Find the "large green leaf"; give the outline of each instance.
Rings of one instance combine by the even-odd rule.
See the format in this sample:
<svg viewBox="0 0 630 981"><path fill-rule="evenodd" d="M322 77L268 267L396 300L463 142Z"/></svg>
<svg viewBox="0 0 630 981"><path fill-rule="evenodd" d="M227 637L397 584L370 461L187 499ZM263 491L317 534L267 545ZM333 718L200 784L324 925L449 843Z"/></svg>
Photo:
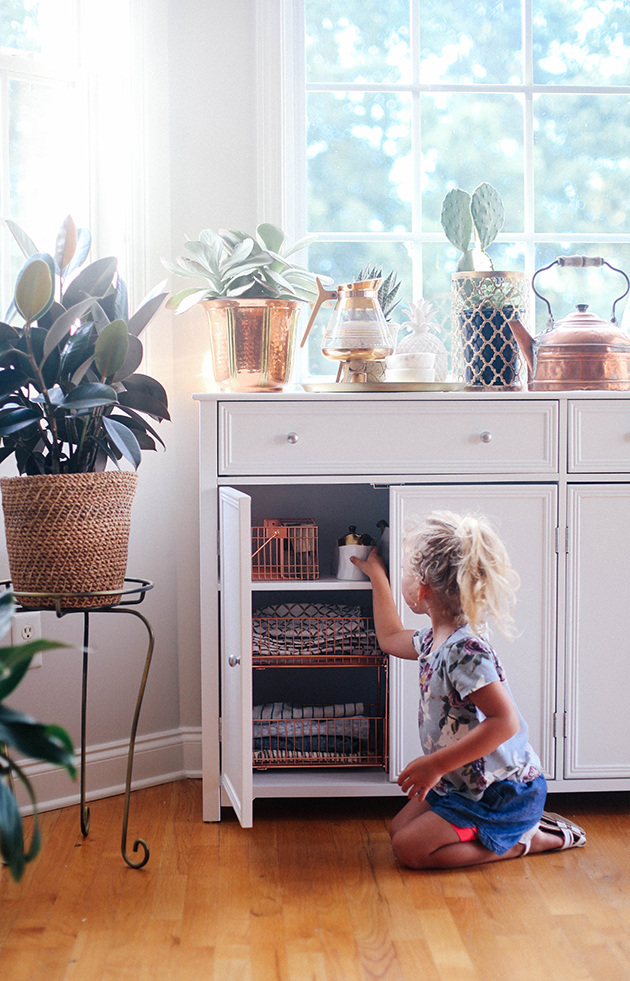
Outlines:
<svg viewBox="0 0 630 981"><path fill-rule="evenodd" d="M66 278L82 265L89 253L91 246L91 232L86 228L79 228L77 231L77 242L75 254L69 265L65 270L65 276Z"/></svg>
<svg viewBox="0 0 630 981"><path fill-rule="evenodd" d="M285 233L276 225L269 223L262 223L257 226L256 232L260 243L267 249L273 252L279 252L286 239Z"/></svg>
<svg viewBox="0 0 630 981"><path fill-rule="evenodd" d="M144 352L142 343L136 336L128 336L128 350L125 360L122 365L116 372L111 380L113 384L124 381L137 370L142 361Z"/></svg>
<svg viewBox="0 0 630 981"><path fill-rule="evenodd" d="M146 420L130 407L120 404L116 408L120 411L114 416L113 411L109 418L115 418L118 421L129 426L137 436L137 432L148 432L163 446L165 446L164 442L156 431ZM129 418L127 421L120 413L125 413Z"/></svg>
<svg viewBox="0 0 630 981"><path fill-rule="evenodd" d="M63 403L66 407L74 409L88 409L111 404L117 402L117 396L115 391L110 386L100 383L86 383L75 387L65 398Z"/></svg>
<svg viewBox="0 0 630 981"><path fill-rule="evenodd" d="M4 862L9 869L14 880L19 881L23 874L26 861L21 816L15 797L10 788L4 781L0 778L0 853Z"/></svg>
<svg viewBox="0 0 630 981"><path fill-rule="evenodd" d="M220 265L221 272L224 276L230 270L242 264L251 254L254 244L253 239L249 238L237 245L233 250L232 254L223 258Z"/></svg>
<svg viewBox="0 0 630 981"><path fill-rule="evenodd" d="M30 238L19 225L10 219L5 219L5 223L10 230L21 250L26 258L33 256L39 252L39 250Z"/></svg>
<svg viewBox="0 0 630 981"><path fill-rule="evenodd" d="M64 305L68 308L89 296L103 298L111 286L117 270L117 259L112 257L106 257L96 261L85 267L69 285L64 293L63 300Z"/></svg>
<svg viewBox="0 0 630 981"><path fill-rule="evenodd" d="M124 364L129 348L129 336L126 323L121 320L115 320L106 326L100 334L95 345L94 362L102 380L111 379Z"/></svg>
<svg viewBox="0 0 630 981"><path fill-rule="evenodd" d="M219 264L215 251L212 247L201 241L189 241L185 242L185 248L193 257L197 261L203 266L209 276L220 281L220 275Z"/></svg>
<svg viewBox="0 0 630 981"><path fill-rule="evenodd" d="M0 742L13 747L28 757L63 766L74 776L75 770L72 744L65 730L38 722L21 712L0 703Z"/></svg>
<svg viewBox="0 0 630 981"><path fill-rule="evenodd" d="M27 643L0 648L0 701L4 700L17 686L27 670L35 654L52 649L67 647L64 643L42 639L38 639Z"/></svg>
<svg viewBox="0 0 630 981"><path fill-rule="evenodd" d="M165 291L160 293L147 299L136 311L129 320L127 325L129 334L138 337L144 329L156 314L168 294Z"/></svg>
<svg viewBox="0 0 630 981"><path fill-rule="evenodd" d="M43 254L37 254L29 259L21 269L16 280L14 300L17 310L27 323L34 321L43 315L51 307L54 297L54 270Z"/></svg>
<svg viewBox="0 0 630 981"><path fill-rule="evenodd" d="M18 369L10 368L0 370L0 399L12 393L25 386L27 382L27 375Z"/></svg>
<svg viewBox="0 0 630 981"><path fill-rule="evenodd" d="M41 413L29 407L18 407L9 409L0 409L0 437L4 437L24 429L41 419Z"/></svg>
<svg viewBox="0 0 630 981"><path fill-rule="evenodd" d="M166 391L160 382L152 377L142 373L136 373L125 380L124 384L126 391L145 394L161 402L166 409L168 406L168 397Z"/></svg>
<svg viewBox="0 0 630 981"><path fill-rule="evenodd" d="M80 301L61 314L48 329L43 346L43 357L46 358L52 351L64 338L69 333L71 329L93 305L93 301L90 297Z"/></svg>
<svg viewBox="0 0 630 981"><path fill-rule="evenodd" d="M194 260L184 256L179 256L175 262L162 258L162 263L167 270L175 275L183 278L202 279L208 278L207 270L199 263Z"/></svg>
<svg viewBox="0 0 630 981"><path fill-rule="evenodd" d="M204 300L218 297L223 294L213 290L193 288L186 288L171 296L167 302L166 309L176 309L180 315L190 309L198 303Z"/></svg>
<svg viewBox="0 0 630 981"><path fill-rule="evenodd" d="M103 416L103 425L109 437L124 457L130 461L136 470L141 462L141 449L137 439L128 427L123 424L119 423L107 416Z"/></svg>

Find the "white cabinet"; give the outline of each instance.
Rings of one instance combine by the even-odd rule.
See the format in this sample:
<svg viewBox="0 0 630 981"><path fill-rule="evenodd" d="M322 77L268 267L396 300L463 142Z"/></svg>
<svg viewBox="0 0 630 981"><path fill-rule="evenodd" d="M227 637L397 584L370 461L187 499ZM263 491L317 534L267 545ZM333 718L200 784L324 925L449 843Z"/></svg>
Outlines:
<svg viewBox="0 0 630 981"><path fill-rule="evenodd" d="M200 451L202 686L205 820L219 820L221 803L234 806L244 826L252 824L252 800L265 796L358 796L400 794L395 778L408 760L418 753L416 665L391 659L389 675L389 768L283 769L252 773L252 715L251 615L266 600L370 601L369 583L342 583L329 576L333 542L353 524L377 537L376 522L383 517L390 521L392 584L406 625L417 622L400 599L400 542L408 522L438 507L486 514L498 528L521 579L516 615L519 637L509 644L498 632L492 635L552 789L630 789L630 724L610 695L630 688L630 666L622 612L630 563L630 398L624 393L478 393L325 395L284 393L246 396L218 394L200 396ZM251 582L250 525L263 518L298 515L313 517L319 529L321 578L312 582Z"/></svg>
<svg viewBox="0 0 630 981"><path fill-rule="evenodd" d="M567 619L566 680L566 745L565 778L592 782L604 778L630 778L630 715L626 708L630 692L630 634L628 628L627 612L630 590L630 483L571 484L568 489Z"/></svg>

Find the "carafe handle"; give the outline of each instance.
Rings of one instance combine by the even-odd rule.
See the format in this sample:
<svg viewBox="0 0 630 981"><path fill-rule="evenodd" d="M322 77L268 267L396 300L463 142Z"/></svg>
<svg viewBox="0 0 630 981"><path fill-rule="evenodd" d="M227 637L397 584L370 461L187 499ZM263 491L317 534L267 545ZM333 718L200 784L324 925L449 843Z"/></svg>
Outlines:
<svg viewBox="0 0 630 981"><path fill-rule="evenodd" d="M300 345L302 349L307 339L317 314L323 303L327 300L337 299L339 293L336 289L329 291L324 288L319 278L315 277L318 290L318 296L315 302Z"/></svg>

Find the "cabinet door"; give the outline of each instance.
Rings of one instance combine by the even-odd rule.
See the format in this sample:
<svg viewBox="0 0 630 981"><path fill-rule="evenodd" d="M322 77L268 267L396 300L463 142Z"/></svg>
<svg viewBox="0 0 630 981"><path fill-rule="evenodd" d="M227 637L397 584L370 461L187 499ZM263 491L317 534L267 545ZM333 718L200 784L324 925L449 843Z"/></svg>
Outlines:
<svg viewBox="0 0 630 981"><path fill-rule="evenodd" d="M446 509L461 514L470 512L484 515L491 521L505 544L512 563L521 580L514 617L519 636L510 643L497 630L493 630L491 640L505 668L512 693L529 728L530 742L540 757L546 776L553 778L555 768L553 726L556 680L556 592L557 562L555 529L557 525L557 489L551 485L496 485L409 486L392 488L390 506L390 567L395 598L405 626L410 628L429 626L428 617L413 614L403 601L401 592L402 540L405 529L433 510ZM390 761L391 779L395 779L407 763L420 753L417 725L418 701L418 663L391 658L391 700Z"/></svg>
<svg viewBox="0 0 630 981"><path fill-rule="evenodd" d="M221 624L222 733L222 782L242 826L251 828L253 819L252 736L252 648L251 605L251 499L234 488L220 488Z"/></svg>
<svg viewBox="0 0 630 981"><path fill-rule="evenodd" d="M630 484L588 485L569 485L568 494L567 616L566 703L567 720L565 778L630 778L630 716L625 707L625 695L630 689L630 643L626 618L630 575Z"/></svg>

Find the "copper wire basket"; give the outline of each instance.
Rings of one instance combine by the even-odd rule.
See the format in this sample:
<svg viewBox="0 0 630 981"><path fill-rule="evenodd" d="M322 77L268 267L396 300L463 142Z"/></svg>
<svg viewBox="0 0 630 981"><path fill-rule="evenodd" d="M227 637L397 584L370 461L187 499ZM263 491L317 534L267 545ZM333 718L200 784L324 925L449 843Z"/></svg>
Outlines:
<svg viewBox="0 0 630 981"><path fill-rule="evenodd" d="M273 703L267 718L260 715L253 719L253 768L260 769L287 767L387 767L388 659L379 648L375 635L373 618L362 616L317 617L254 616L252 620L253 632L253 668L259 670L272 668L344 668L371 667L375 670L376 702L372 704L354 703L350 710L346 705L320 706L286 706L282 703Z"/></svg>
<svg viewBox="0 0 630 981"><path fill-rule="evenodd" d="M314 580L319 578L318 537L318 527L312 519L265 519L261 525L254 525L251 530L252 548L252 581L290 580Z"/></svg>

